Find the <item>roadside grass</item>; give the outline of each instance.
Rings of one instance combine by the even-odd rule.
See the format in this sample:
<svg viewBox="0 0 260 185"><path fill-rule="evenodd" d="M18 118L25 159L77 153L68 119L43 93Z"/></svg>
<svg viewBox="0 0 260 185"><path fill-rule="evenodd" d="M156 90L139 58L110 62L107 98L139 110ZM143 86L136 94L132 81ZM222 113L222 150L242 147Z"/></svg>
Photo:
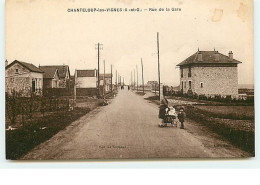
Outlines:
<svg viewBox="0 0 260 185"><path fill-rule="evenodd" d="M146 100L153 101L159 101L159 96L152 96L145 98Z"/></svg>
<svg viewBox="0 0 260 185"><path fill-rule="evenodd" d="M59 112L54 115L46 115L43 119L33 120L25 125L15 130L6 130L6 159L14 160L18 159L24 155L36 146L50 138L58 132L63 129L71 123L89 112L91 110L88 108L80 108L76 107L73 111L69 111Z"/></svg>
<svg viewBox="0 0 260 185"><path fill-rule="evenodd" d="M212 117L219 118L227 119L240 120L254 120L254 106L196 106L196 108L201 110L206 114L207 114Z"/></svg>
<svg viewBox="0 0 260 185"><path fill-rule="evenodd" d="M251 113L252 109L253 108L245 109L249 107L245 106L243 111L243 107L232 107L216 106L212 107L206 106L187 106L185 111L188 118L191 119L200 124L202 124L210 128L214 132L222 136L228 140L234 145L248 152L253 156L255 155L255 139L254 120ZM240 116L238 112L235 112L239 110L242 112ZM225 112L229 110L230 114Z"/></svg>
<svg viewBox="0 0 260 185"><path fill-rule="evenodd" d="M209 100L205 100L197 99L186 97L169 96L166 96L167 99L182 100L184 101L195 102L198 104L201 104L211 106L220 106L218 105L227 106L254 106L254 102L224 102Z"/></svg>

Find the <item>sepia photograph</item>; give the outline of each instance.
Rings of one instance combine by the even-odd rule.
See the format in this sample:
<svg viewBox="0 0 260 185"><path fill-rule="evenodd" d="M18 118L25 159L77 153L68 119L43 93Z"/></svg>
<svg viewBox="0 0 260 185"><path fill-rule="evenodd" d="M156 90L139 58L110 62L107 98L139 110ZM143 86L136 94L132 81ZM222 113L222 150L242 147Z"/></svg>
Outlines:
<svg viewBox="0 0 260 185"><path fill-rule="evenodd" d="M254 54L254 0L93 0L6 0L5 6L5 160L19 160L24 161L37 160L111 160L115 161L126 160L183 160L246 159L255 157Z"/></svg>

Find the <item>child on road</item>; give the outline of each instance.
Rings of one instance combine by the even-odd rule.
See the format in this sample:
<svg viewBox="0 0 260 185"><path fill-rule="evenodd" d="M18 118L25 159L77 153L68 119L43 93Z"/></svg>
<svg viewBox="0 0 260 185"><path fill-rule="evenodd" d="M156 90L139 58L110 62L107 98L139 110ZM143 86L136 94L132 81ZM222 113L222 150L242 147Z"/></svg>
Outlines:
<svg viewBox="0 0 260 185"><path fill-rule="evenodd" d="M184 129L184 122L186 115L184 111L184 107L183 109L181 106L180 111L178 114L178 118L181 123L181 127L179 128Z"/></svg>

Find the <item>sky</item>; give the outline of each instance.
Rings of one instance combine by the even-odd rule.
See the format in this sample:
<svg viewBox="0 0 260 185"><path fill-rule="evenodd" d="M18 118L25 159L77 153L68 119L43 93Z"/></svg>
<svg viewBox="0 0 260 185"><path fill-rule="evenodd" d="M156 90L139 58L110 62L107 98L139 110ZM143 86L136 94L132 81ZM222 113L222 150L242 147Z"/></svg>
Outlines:
<svg viewBox="0 0 260 185"><path fill-rule="evenodd" d="M100 69L103 74L103 61L106 60L106 73L110 72L110 68L112 64L114 76L116 70L125 79L125 83L129 83L136 67L138 68L139 84L141 84L141 57L144 65L144 81L158 80L157 41L157 32L159 32L161 83L171 85L179 85L179 69L175 66L198 50L217 50L221 53L227 55L229 51L233 51L234 58L242 62L238 67L238 84L254 84L254 78L253 5L253 0L194 0L144 0L140 1L134 0L66 0L62 1L56 0L6 0L6 59L10 62L18 60L38 65L59 65L66 64L70 66L70 71L73 76L75 69L92 69L97 68L97 43L101 43L103 48L100 52ZM140 8L144 9L155 8L181 8L181 11L173 11L153 12L149 11L135 12L67 12L68 8Z"/></svg>

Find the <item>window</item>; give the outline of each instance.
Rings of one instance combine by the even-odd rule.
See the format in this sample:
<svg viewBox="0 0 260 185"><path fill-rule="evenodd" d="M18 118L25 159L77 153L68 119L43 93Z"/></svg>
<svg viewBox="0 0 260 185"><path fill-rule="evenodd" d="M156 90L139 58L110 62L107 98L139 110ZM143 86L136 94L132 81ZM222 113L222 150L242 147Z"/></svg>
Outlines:
<svg viewBox="0 0 260 185"><path fill-rule="evenodd" d="M36 82L33 78L32 83L32 92L36 92Z"/></svg>
<svg viewBox="0 0 260 185"><path fill-rule="evenodd" d="M181 67L181 77L183 77L183 69Z"/></svg>
<svg viewBox="0 0 260 185"><path fill-rule="evenodd" d="M203 82L200 82L200 87L203 88Z"/></svg>
<svg viewBox="0 0 260 185"><path fill-rule="evenodd" d="M188 77L191 77L191 67L189 67Z"/></svg>
<svg viewBox="0 0 260 185"><path fill-rule="evenodd" d="M17 72L14 73L18 74L18 69L14 70Z"/></svg>
<svg viewBox="0 0 260 185"><path fill-rule="evenodd" d="M189 89L191 89L191 81L189 81Z"/></svg>
<svg viewBox="0 0 260 185"><path fill-rule="evenodd" d="M184 83L184 88L186 88L186 80Z"/></svg>

